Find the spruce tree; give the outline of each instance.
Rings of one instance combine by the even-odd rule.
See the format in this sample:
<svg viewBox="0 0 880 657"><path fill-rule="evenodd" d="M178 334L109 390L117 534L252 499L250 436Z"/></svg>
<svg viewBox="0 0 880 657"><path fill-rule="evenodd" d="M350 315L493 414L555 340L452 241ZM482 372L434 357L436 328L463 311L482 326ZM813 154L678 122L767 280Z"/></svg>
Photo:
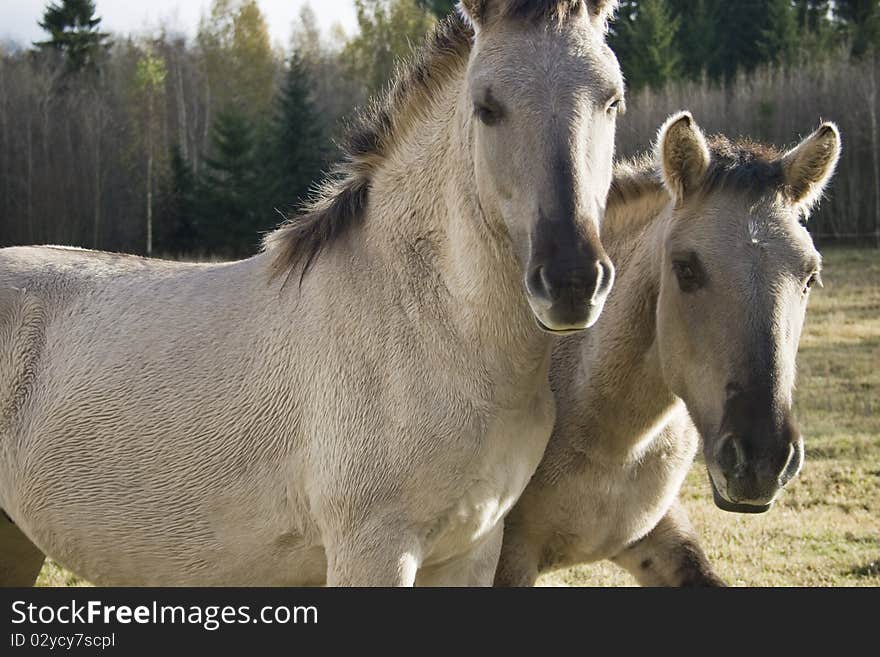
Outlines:
<svg viewBox="0 0 880 657"><path fill-rule="evenodd" d="M710 62L717 59L719 25L717 20L719 0L670 0L669 4L673 14L679 22L679 28L677 42L681 60L682 73L690 79L698 79L711 68Z"/></svg>
<svg viewBox="0 0 880 657"><path fill-rule="evenodd" d="M799 33L803 33L816 32L822 29L829 23L829 19L831 8L831 0L793 0L797 24Z"/></svg>
<svg viewBox="0 0 880 657"><path fill-rule="evenodd" d="M170 159L170 172L163 182L161 190L156 234L156 251L166 254L193 254L200 245L198 239L195 213L196 207L196 181L190 164L183 155L179 147L175 144L172 148Z"/></svg>
<svg viewBox="0 0 880 657"><path fill-rule="evenodd" d="M658 87L679 76L681 62L677 44L677 36L679 25L678 18L673 17L666 0L641 0L623 3L618 26L612 36L612 46L620 59L624 74L631 89L638 89L644 86Z"/></svg>
<svg viewBox="0 0 880 657"><path fill-rule="evenodd" d="M274 127L274 155L276 188L272 191L276 206L279 210L287 211L293 208L306 198L314 182L319 178L327 156L322 125L311 101L311 82L304 62L299 54L293 53L287 70L284 85L279 98Z"/></svg>
<svg viewBox="0 0 880 657"><path fill-rule="evenodd" d="M739 70L750 71L765 62L779 62L787 58L793 50L796 38L794 10L789 0L743 0L735 2L720 2L716 21L719 26L717 58L712 62L712 73L729 78Z"/></svg>
<svg viewBox="0 0 880 657"><path fill-rule="evenodd" d="M637 0L620 0L619 9L616 20L610 25L609 38L609 43L621 64L622 69L624 62L630 61L630 39L633 24L637 17Z"/></svg>
<svg viewBox="0 0 880 657"><path fill-rule="evenodd" d="M59 3L51 3L46 9L39 26L50 34L50 39L34 44L42 49L54 49L64 54L70 70L74 72L95 67L102 51L109 47L109 34L99 31L101 20L97 15L94 0L63 0Z"/></svg>
<svg viewBox="0 0 880 657"><path fill-rule="evenodd" d="M198 189L199 204L198 231L209 251L232 257L248 256L258 248L259 234L277 223L267 201L269 181L265 171L266 161L259 153L257 131L251 120L242 112L236 109L225 109L219 113L212 127L211 140L213 156L205 159L205 167Z"/></svg>
<svg viewBox="0 0 880 657"><path fill-rule="evenodd" d="M816 54L827 53L834 47L836 39L835 28L832 18L832 0L794 0L795 19L797 38L797 50L809 58L814 58Z"/></svg>
<svg viewBox="0 0 880 657"><path fill-rule="evenodd" d="M797 36L796 16L790 0L766 0L766 15L767 23L760 36L758 46L764 62L780 63L789 59L796 46Z"/></svg>
<svg viewBox="0 0 880 657"><path fill-rule="evenodd" d="M852 43L852 51L854 55L860 56L872 48L880 48L880 0L836 0L835 4L837 16L843 24L845 33Z"/></svg>

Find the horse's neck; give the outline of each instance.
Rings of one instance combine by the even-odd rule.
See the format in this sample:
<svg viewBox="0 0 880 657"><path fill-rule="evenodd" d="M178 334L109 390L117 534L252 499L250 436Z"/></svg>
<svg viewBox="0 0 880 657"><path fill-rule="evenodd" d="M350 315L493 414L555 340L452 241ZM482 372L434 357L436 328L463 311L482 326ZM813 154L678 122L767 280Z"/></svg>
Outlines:
<svg viewBox="0 0 880 657"><path fill-rule="evenodd" d="M656 341L656 310L659 288L658 253L668 209L658 211L656 204L652 210L655 215L652 221L631 223L629 233L616 235L606 245L618 271L618 279L602 317L593 331L585 334L579 345L577 376L572 380L569 403L576 405L578 415L586 421L579 425L596 429L583 439L590 441L591 449L599 449L609 455L624 457L643 447L661 431L669 415L676 406L676 399L664 381Z"/></svg>
<svg viewBox="0 0 880 657"><path fill-rule="evenodd" d="M462 340L482 345L488 357L513 358L517 368L546 368L551 341L537 329L525 299L521 274L505 228L492 226L482 213L477 197L470 133L471 106L464 91L464 66L460 76L453 76L417 114L374 177L370 193L369 239L379 244L387 270L416 308L432 303L438 316L451 323Z"/></svg>

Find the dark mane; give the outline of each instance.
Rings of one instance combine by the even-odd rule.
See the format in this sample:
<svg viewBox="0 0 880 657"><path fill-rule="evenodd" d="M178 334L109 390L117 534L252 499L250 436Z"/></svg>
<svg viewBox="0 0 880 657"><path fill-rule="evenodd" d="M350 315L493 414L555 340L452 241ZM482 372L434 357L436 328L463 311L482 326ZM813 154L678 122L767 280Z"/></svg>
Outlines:
<svg viewBox="0 0 880 657"><path fill-rule="evenodd" d="M431 97L432 92L467 62L472 47L473 29L455 12L436 25L424 45L407 64L399 67L383 98L374 101L355 119L341 147L343 157L318 188L313 197L296 215L289 216L278 229L267 235L263 244L265 250L273 253L271 269L272 276L289 273L301 266L301 277L305 275L316 257L325 246L337 239L363 217L368 201L373 172L393 148L395 135L405 128L409 118L406 109L410 103Z"/></svg>
<svg viewBox="0 0 880 657"><path fill-rule="evenodd" d="M729 189L735 191L750 191L760 196L771 189L780 188L784 181L781 161L783 154L776 148L747 139L732 141L722 135L714 135L708 140L711 157L711 163L704 180L703 189L707 192L723 189Z"/></svg>
<svg viewBox="0 0 880 657"><path fill-rule="evenodd" d="M781 188L783 184L782 152L773 147L746 139L733 141L722 135L714 135L707 140L712 159L699 193L706 194L723 190L749 194L755 197L763 196L769 191ZM641 226L650 223L671 199L663 183L660 167L653 152L647 152L628 160L620 161L615 164L613 181L609 192L603 238L612 239L616 235L626 235ZM640 204L638 208L633 207L634 202Z"/></svg>

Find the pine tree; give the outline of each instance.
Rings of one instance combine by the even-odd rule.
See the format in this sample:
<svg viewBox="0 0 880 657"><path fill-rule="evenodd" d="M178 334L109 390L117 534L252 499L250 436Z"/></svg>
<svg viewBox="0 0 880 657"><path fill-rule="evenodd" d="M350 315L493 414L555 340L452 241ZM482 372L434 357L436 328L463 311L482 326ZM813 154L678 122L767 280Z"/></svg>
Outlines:
<svg viewBox="0 0 880 657"><path fill-rule="evenodd" d="M212 128L212 157L205 159L205 167L198 189L199 208L198 231L209 251L232 257L247 256L256 251L259 239L259 233L268 229L276 222L269 209L265 159L259 153L257 132L251 120L239 110L227 108L219 113Z"/></svg>
<svg viewBox="0 0 880 657"><path fill-rule="evenodd" d="M195 202L196 182L191 165L183 155L177 144L172 149L170 159L170 171L160 190L160 199L156 235L156 248L160 253L171 254L193 254L200 245L198 241L195 211Z"/></svg>
<svg viewBox="0 0 880 657"><path fill-rule="evenodd" d="M277 188L272 192L276 207L284 211L294 208L307 197L311 187L320 176L326 157L325 137L322 130L320 117L318 117L311 100L311 83L304 61L298 53L294 53L290 61L282 91L279 98L273 134Z"/></svg>
<svg viewBox="0 0 880 657"><path fill-rule="evenodd" d="M831 0L792 0L795 8L796 22L800 33L816 32L824 28L829 22L829 18L831 10Z"/></svg>
<svg viewBox="0 0 880 657"><path fill-rule="evenodd" d="M789 0L743 0L735 2L720 2L716 21L719 26L717 58L712 62L711 70L714 75L730 78L739 70L750 71L762 63L783 61L792 53L796 39L794 10Z"/></svg>
<svg viewBox="0 0 880 657"><path fill-rule="evenodd" d="M66 57L69 69L74 72L89 68L96 67L100 54L109 47L109 33L99 32L100 17L95 16L96 8L93 0L62 0L61 2L48 5L39 26L50 34L50 40L34 43L41 49L53 49L63 53Z"/></svg>
<svg viewBox="0 0 880 657"><path fill-rule="evenodd" d="M835 28L832 18L832 0L794 0L795 19L797 38L797 50L812 60L818 53L827 53L832 50L835 45Z"/></svg>
<svg viewBox="0 0 880 657"><path fill-rule="evenodd" d="M761 34L758 44L759 50L765 62L779 63L789 59L796 46L797 36L796 16L790 0L766 0L766 17L767 23Z"/></svg>
<svg viewBox="0 0 880 657"><path fill-rule="evenodd" d="M711 64L717 57L719 27L717 17L719 0L670 0L669 4L673 14L679 22L679 28L677 40L683 74L691 79L698 79L709 70Z"/></svg>
<svg viewBox="0 0 880 657"><path fill-rule="evenodd" d="M669 80L677 77L680 73L680 57L677 46L678 18L673 17L666 0L640 0L636 2L625 2L621 8L620 18L611 39L613 48L618 55L629 87L633 89L638 89L644 86L661 86Z"/></svg>
<svg viewBox="0 0 880 657"><path fill-rule="evenodd" d="M852 51L854 55L860 56L872 48L880 48L880 2L876 0L837 0L835 4L837 17L842 21L846 35L852 41Z"/></svg>

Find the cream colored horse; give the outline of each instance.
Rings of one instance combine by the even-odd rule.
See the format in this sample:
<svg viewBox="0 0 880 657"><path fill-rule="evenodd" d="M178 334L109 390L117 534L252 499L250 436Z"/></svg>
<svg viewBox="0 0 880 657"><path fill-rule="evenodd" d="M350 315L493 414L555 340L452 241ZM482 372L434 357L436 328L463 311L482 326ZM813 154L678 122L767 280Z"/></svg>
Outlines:
<svg viewBox="0 0 880 657"><path fill-rule="evenodd" d="M689 114L674 116L661 130L657 158L648 158L617 168L602 236L620 274L601 321L590 333L564 340L555 351L551 376L558 403L558 421L541 466L505 523L504 544L496 581L500 585L531 585L541 572L611 558L644 585L716 585L722 583L713 572L676 497L703 435L703 451L719 507L741 512L765 511L801 467L804 447L791 418L796 353L811 286L819 279L820 258L800 221L828 183L839 156L840 142L836 127L827 123L786 155L749 143L733 144L721 137L707 142Z"/></svg>
<svg viewBox="0 0 880 657"><path fill-rule="evenodd" d="M605 23L614 2L466 0L467 21L455 15L441 25L415 62L399 76L384 105L369 115L351 141L348 160L309 212L269 236L265 253L239 263L190 265L58 248L17 248L0 251L0 505L9 518L0 527L0 575L4 583L30 584L45 554L98 585L387 585L492 583L503 519L537 467L554 423L554 404L548 381L552 334L583 329L597 320L614 275L597 237L611 179L615 123L623 86L617 61L605 43Z"/></svg>

